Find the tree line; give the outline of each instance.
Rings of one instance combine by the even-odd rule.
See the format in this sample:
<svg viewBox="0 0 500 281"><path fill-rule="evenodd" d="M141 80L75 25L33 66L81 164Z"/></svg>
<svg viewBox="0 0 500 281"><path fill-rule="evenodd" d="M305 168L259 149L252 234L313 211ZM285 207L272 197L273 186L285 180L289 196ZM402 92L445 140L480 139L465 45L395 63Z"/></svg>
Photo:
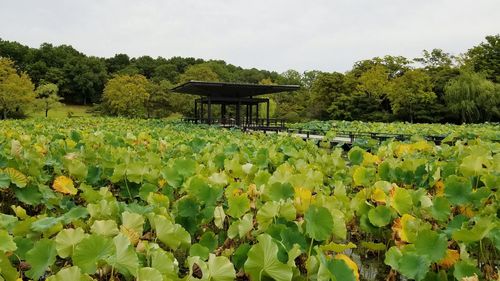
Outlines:
<svg viewBox="0 0 500 281"><path fill-rule="evenodd" d="M484 41L457 57L440 49L424 50L421 57L411 59L400 56L377 57L356 62L350 70L344 73L336 72L308 71L301 73L292 69L283 73L238 67L221 60L210 60L176 57L168 58L144 56L132 58L125 54L118 54L109 58L88 56L67 45L55 46L45 43L38 48L31 48L19 43L0 39L0 105L3 118L22 115L24 108L33 101L46 112L61 101L70 104L98 104L97 108L105 114L139 117L165 117L175 112L185 115L192 115L192 97L169 92L174 85L191 80L237 82L269 84L294 84L302 86L298 92L271 95L274 117L294 122L315 119L327 120L332 119L374 121L442 122L500 122L500 35L486 36Z"/></svg>

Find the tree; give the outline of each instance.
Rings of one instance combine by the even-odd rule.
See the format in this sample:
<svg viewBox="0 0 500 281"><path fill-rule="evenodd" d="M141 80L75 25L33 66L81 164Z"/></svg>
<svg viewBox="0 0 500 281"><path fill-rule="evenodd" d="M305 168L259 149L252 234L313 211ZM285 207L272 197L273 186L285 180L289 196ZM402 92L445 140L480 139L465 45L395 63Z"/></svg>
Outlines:
<svg viewBox="0 0 500 281"><path fill-rule="evenodd" d="M118 75L108 81L104 89L103 100L103 107L106 113L117 116L138 117L144 117L146 113L146 105L151 95L148 93L149 83L145 77L141 75Z"/></svg>
<svg viewBox="0 0 500 281"><path fill-rule="evenodd" d="M58 96L58 86L52 83L49 83L38 86L35 92L37 101L38 107L42 108L45 112L45 117L48 117L48 113L50 109L53 109L62 105L60 102L62 98Z"/></svg>
<svg viewBox="0 0 500 281"><path fill-rule="evenodd" d="M170 89L173 85L167 80L163 80L158 83L149 83L148 89L148 93L150 94L149 98L146 103L147 116L148 118L153 117L163 117L167 116L173 112L175 108L174 105L178 106L178 104L175 104L175 94L171 93Z"/></svg>
<svg viewBox="0 0 500 281"><path fill-rule="evenodd" d="M447 105L452 112L459 114L462 123L469 122L486 121L490 121L491 119L498 120L500 116L500 87L489 81L479 74L468 71L463 71L460 75L449 82L445 88L445 98Z"/></svg>
<svg viewBox="0 0 500 281"><path fill-rule="evenodd" d="M468 58L466 59L466 63L471 65L475 72L485 72L486 78L496 83L500 83L500 34L492 36L486 36L486 42L483 42L477 46L470 49L467 53Z"/></svg>
<svg viewBox="0 0 500 281"><path fill-rule="evenodd" d="M332 110L336 110L338 108L332 109L331 105L337 101L340 97L348 92L345 86L345 78L343 74L336 72L333 73L321 73L317 75L317 78L314 82L311 89L312 93L312 97L311 102L310 109L314 118L318 118L323 120L332 118Z"/></svg>
<svg viewBox="0 0 500 281"><path fill-rule="evenodd" d="M65 77L64 84L60 88L60 92L67 102L71 102L83 104L86 104L90 102L97 102L101 95L107 76L106 67L102 59L95 57L75 57L67 61L63 68Z"/></svg>
<svg viewBox="0 0 500 281"><path fill-rule="evenodd" d="M406 72L401 76L393 80L391 83L388 97L390 101L392 110L394 114L404 118L408 118L410 122L414 122L418 114L424 114L427 107L435 102L436 96L434 92L432 92L432 87L431 78L422 70L419 69L415 70L411 70ZM422 117L421 117L423 119L427 119Z"/></svg>
<svg viewBox="0 0 500 281"><path fill-rule="evenodd" d="M14 62L9 59L0 57L0 109L2 113L2 118L4 119L8 118L8 114L17 111L23 111L21 110L33 104L35 98L34 91L34 86L27 74L23 72L18 73L14 67Z"/></svg>
<svg viewBox="0 0 500 281"><path fill-rule="evenodd" d="M433 69L447 67L447 68L451 67L455 58L455 57L447 53L440 49L434 49L430 52L426 50L423 50L423 56L418 58L416 58L413 60L420 63L427 69Z"/></svg>
<svg viewBox="0 0 500 281"><path fill-rule="evenodd" d="M203 81L210 81L215 82L219 81L219 76L212 69L209 65L205 64L196 64L198 65L189 66L185 72L180 76L180 79L181 83L187 82L192 80Z"/></svg>

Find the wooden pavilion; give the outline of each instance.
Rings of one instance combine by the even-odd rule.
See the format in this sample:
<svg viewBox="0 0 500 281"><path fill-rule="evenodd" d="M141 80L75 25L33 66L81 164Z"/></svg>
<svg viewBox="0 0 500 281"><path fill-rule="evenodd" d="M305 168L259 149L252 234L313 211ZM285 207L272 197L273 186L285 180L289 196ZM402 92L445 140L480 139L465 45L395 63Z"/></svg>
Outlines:
<svg viewBox="0 0 500 281"><path fill-rule="evenodd" d="M300 86L294 85L266 85L243 83L213 82L194 81L189 81L172 89L173 92L200 96L195 100L194 107L194 117L190 118L185 118L186 121L196 123L217 124L228 127L236 126L246 128L250 128L271 129L284 127L284 120L270 119L269 104L269 98L257 97L262 95L271 94L282 92L290 92L298 90ZM259 118L259 104L266 104L266 112L264 118ZM214 116L214 108L217 104L220 107L219 116ZM246 111L242 117L242 109Z"/></svg>

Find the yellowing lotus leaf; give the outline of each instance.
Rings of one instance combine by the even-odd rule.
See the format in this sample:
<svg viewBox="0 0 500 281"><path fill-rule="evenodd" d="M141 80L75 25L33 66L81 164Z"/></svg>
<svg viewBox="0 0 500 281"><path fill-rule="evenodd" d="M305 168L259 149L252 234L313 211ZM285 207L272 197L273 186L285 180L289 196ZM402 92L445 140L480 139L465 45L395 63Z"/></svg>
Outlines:
<svg viewBox="0 0 500 281"><path fill-rule="evenodd" d="M381 162L380 158L376 155L374 155L368 152L364 152L363 157L363 166L365 166L373 164L378 164Z"/></svg>
<svg viewBox="0 0 500 281"><path fill-rule="evenodd" d="M439 197L445 196L444 195L444 182L441 180L439 180L434 186L436 196Z"/></svg>
<svg viewBox="0 0 500 281"><path fill-rule="evenodd" d="M311 190L304 188L300 187L296 187L295 190L294 205L298 213L303 214L309 207L312 202L313 199Z"/></svg>
<svg viewBox="0 0 500 281"><path fill-rule="evenodd" d="M374 189L372 193L371 198L374 202L381 203L386 203L386 200L387 196L384 191L380 188L379 189L378 187Z"/></svg>
<svg viewBox="0 0 500 281"><path fill-rule="evenodd" d="M359 281L359 270L357 264L345 254L337 254L335 257L335 259L343 260L347 265L353 272L355 276L357 281Z"/></svg>
<svg viewBox="0 0 500 281"><path fill-rule="evenodd" d="M64 176L58 176L54 181L53 186L52 186L55 191L65 194L75 195L77 193L77 189L74 186L73 180L71 178Z"/></svg>
<svg viewBox="0 0 500 281"><path fill-rule="evenodd" d="M409 242L408 237L408 235L405 230L408 223L415 222L416 218L410 215L406 214L404 214L401 218L397 218L394 222L392 229L398 236L401 240L405 242Z"/></svg>
<svg viewBox="0 0 500 281"><path fill-rule="evenodd" d="M448 269L450 268L459 260L460 256L459 252L456 250L451 249L447 249L445 257L437 263L442 267Z"/></svg>

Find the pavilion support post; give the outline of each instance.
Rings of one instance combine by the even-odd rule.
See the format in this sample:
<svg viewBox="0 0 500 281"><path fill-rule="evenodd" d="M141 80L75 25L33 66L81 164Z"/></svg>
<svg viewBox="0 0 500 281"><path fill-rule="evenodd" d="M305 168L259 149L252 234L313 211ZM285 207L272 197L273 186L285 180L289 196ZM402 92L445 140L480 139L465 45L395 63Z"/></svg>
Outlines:
<svg viewBox="0 0 500 281"><path fill-rule="evenodd" d="M241 115L240 113L241 109L241 103L239 100L236 107L236 124L237 126L241 126L241 117L240 119Z"/></svg>
<svg viewBox="0 0 500 281"><path fill-rule="evenodd" d="M227 105L223 104L221 106L221 115L222 123L225 124L226 122L226 106Z"/></svg>
<svg viewBox="0 0 500 281"><path fill-rule="evenodd" d="M259 103L257 103L256 106L256 117L255 121L256 119L256 123L258 126L259 120Z"/></svg>
<svg viewBox="0 0 500 281"><path fill-rule="evenodd" d="M266 102L266 119L267 127L271 126L270 125L270 117L269 119L270 111L270 107L269 98Z"/></svg>
<svg viewBox="0 0 500 281"><path fill-rule="evenodd" d="M197 125L198 121L198 101L196 98L194 106L194 116L195 120L194 120Z"/></svg>
<svg viewBox="0 0 500 281"><path fill-rule="evenodd" d="M248 117L249 122L249 126L251 126L253 121L252 114L252 109L253 105L251 104L249 104L249 119Z"/></svg>
<svg viewBox="0 0 500 281"><path fill-rule="evenodd" d="M208 100L208 123L209 125L212 124L212 113L211 102L211 98L209 95Z"/></svg>
<svg viewBox="0 0 500 281"><path fill-rule="evenodd" d="M203 118L204 120L204 104L202 100L200 100L200 119L199 117L200 123L204 123Z"/></svg>

